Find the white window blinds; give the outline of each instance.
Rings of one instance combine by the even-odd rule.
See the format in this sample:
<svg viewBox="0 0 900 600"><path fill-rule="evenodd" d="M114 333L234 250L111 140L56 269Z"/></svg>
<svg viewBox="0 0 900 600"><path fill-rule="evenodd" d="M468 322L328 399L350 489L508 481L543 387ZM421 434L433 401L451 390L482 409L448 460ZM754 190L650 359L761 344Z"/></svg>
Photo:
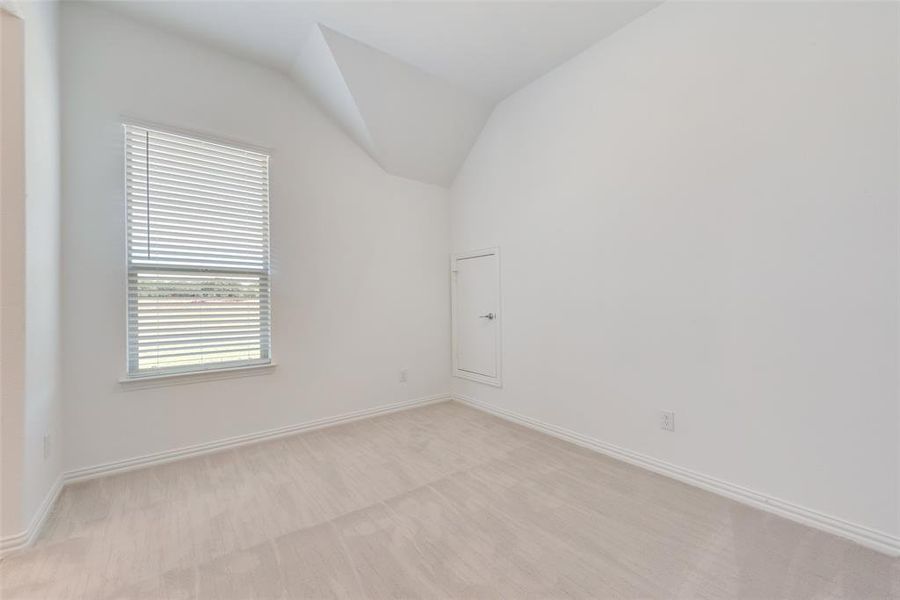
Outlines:
<svg viewBox="0 0 900 600"><path fill-rule="evenodd" d="M125 125L128 288L128 373L134 377L268 363L270 359L269 221L268 208L268 158L266 154L138 126Z"/></svg>

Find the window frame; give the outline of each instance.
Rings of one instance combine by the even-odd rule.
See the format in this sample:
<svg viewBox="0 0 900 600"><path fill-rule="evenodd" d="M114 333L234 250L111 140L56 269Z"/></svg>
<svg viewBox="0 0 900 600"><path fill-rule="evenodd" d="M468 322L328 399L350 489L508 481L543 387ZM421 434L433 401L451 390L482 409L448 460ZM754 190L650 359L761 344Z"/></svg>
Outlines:
<svg viewBox="0 0 900 600"><path fill-rule="evenodd" d="M192 380L205 380L223 377L237 377L268 369L275 366L272 356L272 328L271 219L271 149L243 142L189 130L131 119L122 119L120 123L123 172L123 191L125 222L125 374L119 379L119 383L142 382L155 386L155 381L188 378ZM166 135L182 137L196 142L221 146L227 149L258 154L265 157L265 226L263 232L265 243L265 260L261 269L238 268L215 268L185 265L161 265L133 264L132 259L131 223L129 217L130 201L128 187L129 172L128 159L128 136L130 128L137 128ZM132 290L131 277L140 272L179 273L195 275L204 273L246 275L260 277L260 296L264 293L268 296L267 303L268 318L267 327L260 325L260 337L266 341L260 341L260 358L148 369L141 371L134 366L131 353L134 342L129 325L132 314Z"/></svg>

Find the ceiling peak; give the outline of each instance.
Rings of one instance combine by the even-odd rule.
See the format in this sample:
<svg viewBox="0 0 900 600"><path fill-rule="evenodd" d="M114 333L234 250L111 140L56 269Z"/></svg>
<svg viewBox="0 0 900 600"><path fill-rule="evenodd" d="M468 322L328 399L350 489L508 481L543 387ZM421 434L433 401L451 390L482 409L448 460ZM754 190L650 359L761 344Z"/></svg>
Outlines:
<svg viewBox="0 0 900 600"><path fill-rule="evenodd" d="M292 71L292 76L338 124L388 172L399 176L448 187L478 136L492 109L491 103L422 70L318 23L307 39Z"/></svg>

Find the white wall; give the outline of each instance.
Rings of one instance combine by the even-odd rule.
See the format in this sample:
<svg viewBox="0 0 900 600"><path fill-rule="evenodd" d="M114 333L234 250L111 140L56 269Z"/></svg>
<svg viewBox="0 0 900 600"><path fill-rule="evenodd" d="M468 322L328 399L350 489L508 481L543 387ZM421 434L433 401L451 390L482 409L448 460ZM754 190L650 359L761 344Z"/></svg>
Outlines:
<svg viewBox="0 0 900 600"><path fill-rule="evenodd" d="M898 63L898 5L891 3L666 3L504 101L496 109L456 181L451 198L452 248L456 251L499 245L503 254L504 389L454 379L453 389L488 403L888 533L900 533L898 518L898 236L900 69ZM663 432L657 424L660 409L676 412L676 432Z"/></svg>
<svg viewBox="0 0 900 600"><path fill-rule="evenodd" d="M447 190L389 176L312 105L286 77L90 6L66 3L63 9L63 158L64 164L63 295L66 469L78 468L292 424L391 402L448 392L449 366L447 256L449 244ZM271 191L273 278L273 354L278 367L266 375L145 389L119 385L125 361L125 212L121 118L135 118L272 148ZM409 383L398 383L399 369L409 368Z"/></svg>
<svg viewBox="0 0 900 600"><path fill-rule="evenodd" d="M26 483L24 501L26 515L33 516L60 475L62 462L61 425L62 412L60 355L61 351L61 296L60 215L61 211L59 46L59 5L55 2L23 2L22 7L25 21L26 115L26 335L25 372L26 395L25 418L25 465ZM48 457L44 456L44 434L50 435Z"/></svg>
<svg viewBox="0 0 900 600"><path fill-rule="evenodd" d="M54 2L3 2L4 6L21 18L24 24L25 180L24 238L24 348L15 348L16 360L24 359L21 415L15 419L18 433L7 437L9 422L4 422L5 447L10 437L20 439L21 480L13 484L4 478L4 500L10 494L20 495L18 517L9 518L4 510L3 536L19 534L28 527L61 473L60 431L61 411L60 387L60 131L58 29L58 4ZM50 434L49 455L44 457L44 434ZM19 285L4 277L4 286ZM9 398L4 398L5 409Z"/></svg>

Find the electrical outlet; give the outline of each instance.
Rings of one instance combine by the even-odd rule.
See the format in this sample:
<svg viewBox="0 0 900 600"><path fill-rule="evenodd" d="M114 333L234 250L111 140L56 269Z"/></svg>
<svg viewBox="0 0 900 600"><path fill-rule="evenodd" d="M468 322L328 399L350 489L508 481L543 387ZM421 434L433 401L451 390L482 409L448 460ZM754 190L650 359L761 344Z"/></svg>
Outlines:
<svg viewBox="0 0 900 600"><path fill-rule="evenodd" d="M661 411L660 416L660 428L667 431L674 431L675 427L675 413L670 411Z"/></svg>
<svg viewBox="0 0 900 600"><path fill-rule="evenodd" d="M399 377L399 382L404 383L408 382L408 369L404 369L406 368L400 370Z"/></svg>
<svg viewBox="0 0 900 600"><path fill-rule="evenodd" d="M46 433L43 437L43 458L45 459L49 458L50 454L51 446L51 438L49 433Z"/></svg>

